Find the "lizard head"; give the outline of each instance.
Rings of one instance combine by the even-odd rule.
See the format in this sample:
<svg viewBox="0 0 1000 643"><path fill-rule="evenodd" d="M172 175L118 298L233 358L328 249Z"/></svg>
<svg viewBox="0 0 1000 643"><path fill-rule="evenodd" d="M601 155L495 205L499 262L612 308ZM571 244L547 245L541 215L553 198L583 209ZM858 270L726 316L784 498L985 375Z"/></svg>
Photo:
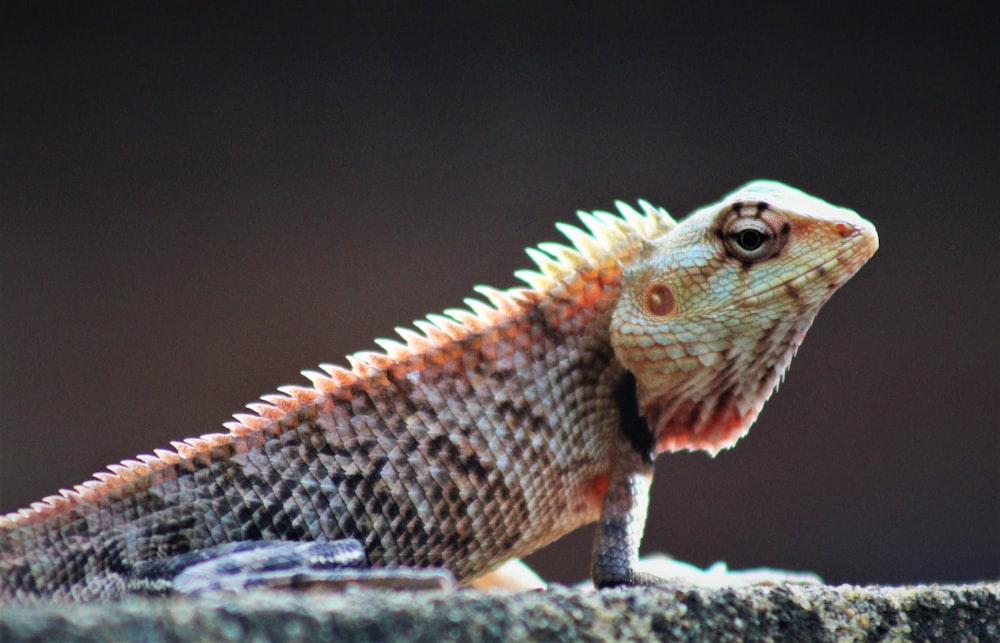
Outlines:
<svg viewBox="0 0 1000 643"><path fill-rule="evenodd" d="M671 231L646 242L635 261L623 268L622 291L610 324L615 356L636 376L639 406L653 432L657 451L687 449L715 452L730 446L745 434L778 384L820 307L877 251L878 239L874 226L851 210L841 208L774 181L756 181L744 186L717 203L694 212Z"/></svg>

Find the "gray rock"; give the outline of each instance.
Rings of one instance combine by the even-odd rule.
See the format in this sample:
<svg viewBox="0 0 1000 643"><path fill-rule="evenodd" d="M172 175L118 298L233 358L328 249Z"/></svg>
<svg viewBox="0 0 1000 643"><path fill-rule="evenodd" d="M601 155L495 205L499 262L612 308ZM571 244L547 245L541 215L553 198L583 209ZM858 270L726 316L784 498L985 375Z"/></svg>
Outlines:
<svg viewBox="0 0 1000 643"><path fill-rule="evenodd" d="M733 589L696 589L683 585L595 592L558 587L545 591L518 593L490 593L468 590L453 592L399 592L360 590L332 593L262 590L238 596L215 595L198 599L130 599L114 604L5 606L0 609L0 641L265 641L269 640L336 641L547 641L698 640L729 641L770 639L803 641L902 640L1000 641L1000 582L955 586L870 587L807 585L759 585Z"/></svg>

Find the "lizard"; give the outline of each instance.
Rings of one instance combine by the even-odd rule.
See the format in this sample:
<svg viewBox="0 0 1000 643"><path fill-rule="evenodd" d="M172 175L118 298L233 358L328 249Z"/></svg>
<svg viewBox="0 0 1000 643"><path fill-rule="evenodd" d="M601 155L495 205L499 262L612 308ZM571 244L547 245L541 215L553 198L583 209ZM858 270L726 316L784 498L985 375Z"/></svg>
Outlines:
<svg viewBox="0 0 1000 643"><path fill-rule="evenodd" d="M250 405L221 431L183 440L110 466L93 478L0 518L0 601L116 599L130 592L198 592L228 574L249 570L248 581L297 571L354 569L390 577L408 570L445 570L463 586L511 559L525 556L584 524L597 522L590 573L597 588L662 582L637 566L655 456L664 452L699 449L713 455L744 436L779 383L819 309L877 250L876 228L856 213L777 182L753 181L677 222L663 209L640 200L637 208L619 201L616 212L577 213L585 228L556 224L571 244L543 243L526 251L538 268L515 273L526 285L506 290L477 286L481 298L397 329L400 339L375 339L382 350L348 355L349 367L322 364L320 371L302 371L312 386L286 386Z"/></svg>

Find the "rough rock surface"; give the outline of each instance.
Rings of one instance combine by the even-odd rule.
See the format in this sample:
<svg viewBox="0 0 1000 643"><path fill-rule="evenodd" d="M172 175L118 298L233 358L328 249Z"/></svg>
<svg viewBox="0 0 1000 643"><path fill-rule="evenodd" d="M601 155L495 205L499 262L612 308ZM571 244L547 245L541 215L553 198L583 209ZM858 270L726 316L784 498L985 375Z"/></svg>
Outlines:
<svg viewBox="0 0 1000 643"><path fill-rule="evenodd" d="M148 641L207 640L216 642L253 640L354 641L404 640L419 641L487 641L758 640L763 639L820 641L893 640L1000 641L1000 582L955 586L871 587L807 585L752 586L736 589L696 589L682 585L595 592L558 587L545 591L519 593L455 592L398 592L353 590L342 593L298 593L262 590L239 596L219 595L198 599L130 599L117 604L0 606L0 641Z"/></svg>

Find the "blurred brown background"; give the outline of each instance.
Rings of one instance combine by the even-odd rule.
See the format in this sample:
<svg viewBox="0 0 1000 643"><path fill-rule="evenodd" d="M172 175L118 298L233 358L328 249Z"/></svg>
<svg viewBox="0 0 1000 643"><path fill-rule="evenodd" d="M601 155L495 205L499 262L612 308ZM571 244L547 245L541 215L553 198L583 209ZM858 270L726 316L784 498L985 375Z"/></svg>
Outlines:
<svg viewBox="0 0 1000 643"><path fill-rule="evenodd" d="M661 457L644 545L702 565L721 558L738 567L765 565L817 571L833 582L967 581L1000 577L998 274L998 46L989 20L962 3L894 11L865 2L818 10L777 5L629 8L579 2L552 9L403 10L394 4L328 9L173 3L152 9L11 2L0 13L0 279L0 511L13 510L114 462L185 436L215 431L242 404L285 383L303 383L298 371L363 348L417 317L459 304L476 283L513 286L512 270L530 266L522 247L559 237L552 224L573 219L574 209L610 209L615 199L646 198L680 216L755 177L775 178L857 210L878 225L882 250L824 309L783 386L747 439L715 459L690 454ZM590 530L583 530L529 560L549 579L576 580L588 574Z"/></svg>

